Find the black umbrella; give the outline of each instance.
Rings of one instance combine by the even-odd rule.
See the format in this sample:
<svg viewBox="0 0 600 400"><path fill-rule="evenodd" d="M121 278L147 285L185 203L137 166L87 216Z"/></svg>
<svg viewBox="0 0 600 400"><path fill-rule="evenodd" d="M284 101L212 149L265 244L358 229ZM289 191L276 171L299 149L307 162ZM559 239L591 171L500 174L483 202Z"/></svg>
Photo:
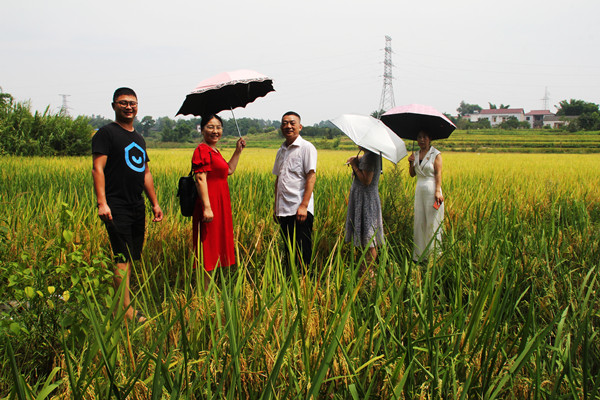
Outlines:
<svg viewBox="0 0 600 400"><path fill-rule="evenodd" d="M381 117L381 121L386 125L400 137L406 139L417 140L418 133L423 130L427 132L431 140L443 139L449 137L456 127L447 117L432 107L418 104L412 104L410 105L400 106L393 108L385 113Z"/></svg>
<svg viewBox="0 0 600 400"><path fill-rule="evenodd" d="M217 113L224 110L229 109L233 112L233 108L243 107L260 97L263 97L270 92L274 91L272 79L255 71L245 70L236 70L238 71L225 72L212 77L201 82L198 85L192 92L187 95L184 102L176 115L188 115L203 116ZM237 128L237 122L234 115L234 119Z"/></svg>

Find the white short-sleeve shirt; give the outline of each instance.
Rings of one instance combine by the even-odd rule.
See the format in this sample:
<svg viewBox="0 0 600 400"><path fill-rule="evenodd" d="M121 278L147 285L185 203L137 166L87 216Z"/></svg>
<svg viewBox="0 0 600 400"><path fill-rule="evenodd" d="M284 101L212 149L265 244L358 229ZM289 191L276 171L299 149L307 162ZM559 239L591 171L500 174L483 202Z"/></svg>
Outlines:
<svg viewBox="0 0 600 400"><path fill-rule="evenodd" d="M303 199L307 174L311 171L316 172L317 160L317 150L311 143L298 136L294 142L287 147L284 142L277 153L272 173L278 177L277 196L275 200L275 211L277 216L287 216L296 215L298 209ZM314 202L312 193L307 210L307 211L314 215Z"/></svg>

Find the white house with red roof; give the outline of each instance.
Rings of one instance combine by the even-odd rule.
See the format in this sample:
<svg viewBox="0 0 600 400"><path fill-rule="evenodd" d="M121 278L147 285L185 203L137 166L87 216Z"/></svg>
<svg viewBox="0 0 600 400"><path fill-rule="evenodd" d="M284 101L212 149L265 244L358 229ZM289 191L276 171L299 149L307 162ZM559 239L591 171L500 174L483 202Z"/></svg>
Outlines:
<svg viewBox="0 0 600 400"><path fill-rule="evenodd" d="M490 126L494 127L498 125L512 117L516 118L519 122L526 121L525 116L523 108L516 108L512 109L486 109L482 110L478 113L469 115L468 117L471 122L476 122L482 119L488 119L490 122Z"/></svg>
<svg viewBox="0 0 600 400"><path fill-rule="evenodd" d="M541 128L546 125L550 126L552 128L556 128L564 125L564 121L562 124L558 124L561 122L558 118L555 118L555 114L547 110L532 110L525 114L525 118L532 128Z"/></svg>
<svg viewBox="0 0 600 400"><path fill-rule="evenodd" d="M538 128L549 127L553 129L559 129L565 127L569 122L570 117L559 117L550 111L548 110L532 110L525 114L522 108L516 108L514 109L488 109L482 110L478 113L470 114L463 117L472 122L476 122L482 119L489 119L491 128L497 126L511 117L515 117L520 122L525 121L529 123L532 128Z"/></svg>

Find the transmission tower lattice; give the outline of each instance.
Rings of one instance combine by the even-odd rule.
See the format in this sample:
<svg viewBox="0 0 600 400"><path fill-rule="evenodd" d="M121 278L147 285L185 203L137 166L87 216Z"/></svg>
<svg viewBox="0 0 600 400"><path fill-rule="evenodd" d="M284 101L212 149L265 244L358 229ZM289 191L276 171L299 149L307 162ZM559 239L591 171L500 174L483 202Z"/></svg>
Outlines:
<svg viewBox="0 0 600 400"><path fill-rule="evenodd" d="M380 103L379 111L386 111L394 107L395 107L394 93L392 84L393 76L392 69L393 65L392 60L392 49L391 42L392 38L389 36L385 36L386 42L385 49L384 72L384 80Z"/></svg>
<svg viewBox="0 0 600 400"><path fill-rule="evenodd" d="M59 94L59 96L61 96L63 100L62 101L62 105L60 110L60 114L65 115L69 115L68 109L69 109L67 102L67 97L71 96L67 94Z"/></svg>
<svg viewBox="0 0 600 400"><path fill-rule="evenodd" d="M543 102L543 110L548 110L548 104L550 99L549 97L549 93L547 87L545 89L545 94L543 98L541 99Z"/></svg>

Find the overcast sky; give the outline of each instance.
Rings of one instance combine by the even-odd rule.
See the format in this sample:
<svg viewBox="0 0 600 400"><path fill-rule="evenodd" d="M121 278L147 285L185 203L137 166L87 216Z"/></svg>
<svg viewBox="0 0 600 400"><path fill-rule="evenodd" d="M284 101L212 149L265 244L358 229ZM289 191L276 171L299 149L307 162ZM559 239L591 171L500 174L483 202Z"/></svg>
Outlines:
<svg viewBox="0 0 600 400"><path fill-rule="evenodd" d="M506 0L498 3L470 0L391 1L375 0L232 1L130 0L83 1L79 0L24 0L3 2L0 14L0 87L18 100L31 100L33 109L58 111L66 93L71 114L114 116L110 103L113 90L121 86L131 86L139 95L139 118L145 115L174 117L186 95L200 81L227 70L252 69L272 77L276 91L235 112L236 116L278 120L285 111L294 110L302 115L305 126L346 113L368 114L378 109L383 86L385 35L392 36L395 105L422 103L454 115L461 100L488 108L488 102L529 110L542 109L546 86L551 112L560 100L573 98L600 103L600 22L600 0ZM230 118L230 112L222 112L224 118Z"/></svg>

